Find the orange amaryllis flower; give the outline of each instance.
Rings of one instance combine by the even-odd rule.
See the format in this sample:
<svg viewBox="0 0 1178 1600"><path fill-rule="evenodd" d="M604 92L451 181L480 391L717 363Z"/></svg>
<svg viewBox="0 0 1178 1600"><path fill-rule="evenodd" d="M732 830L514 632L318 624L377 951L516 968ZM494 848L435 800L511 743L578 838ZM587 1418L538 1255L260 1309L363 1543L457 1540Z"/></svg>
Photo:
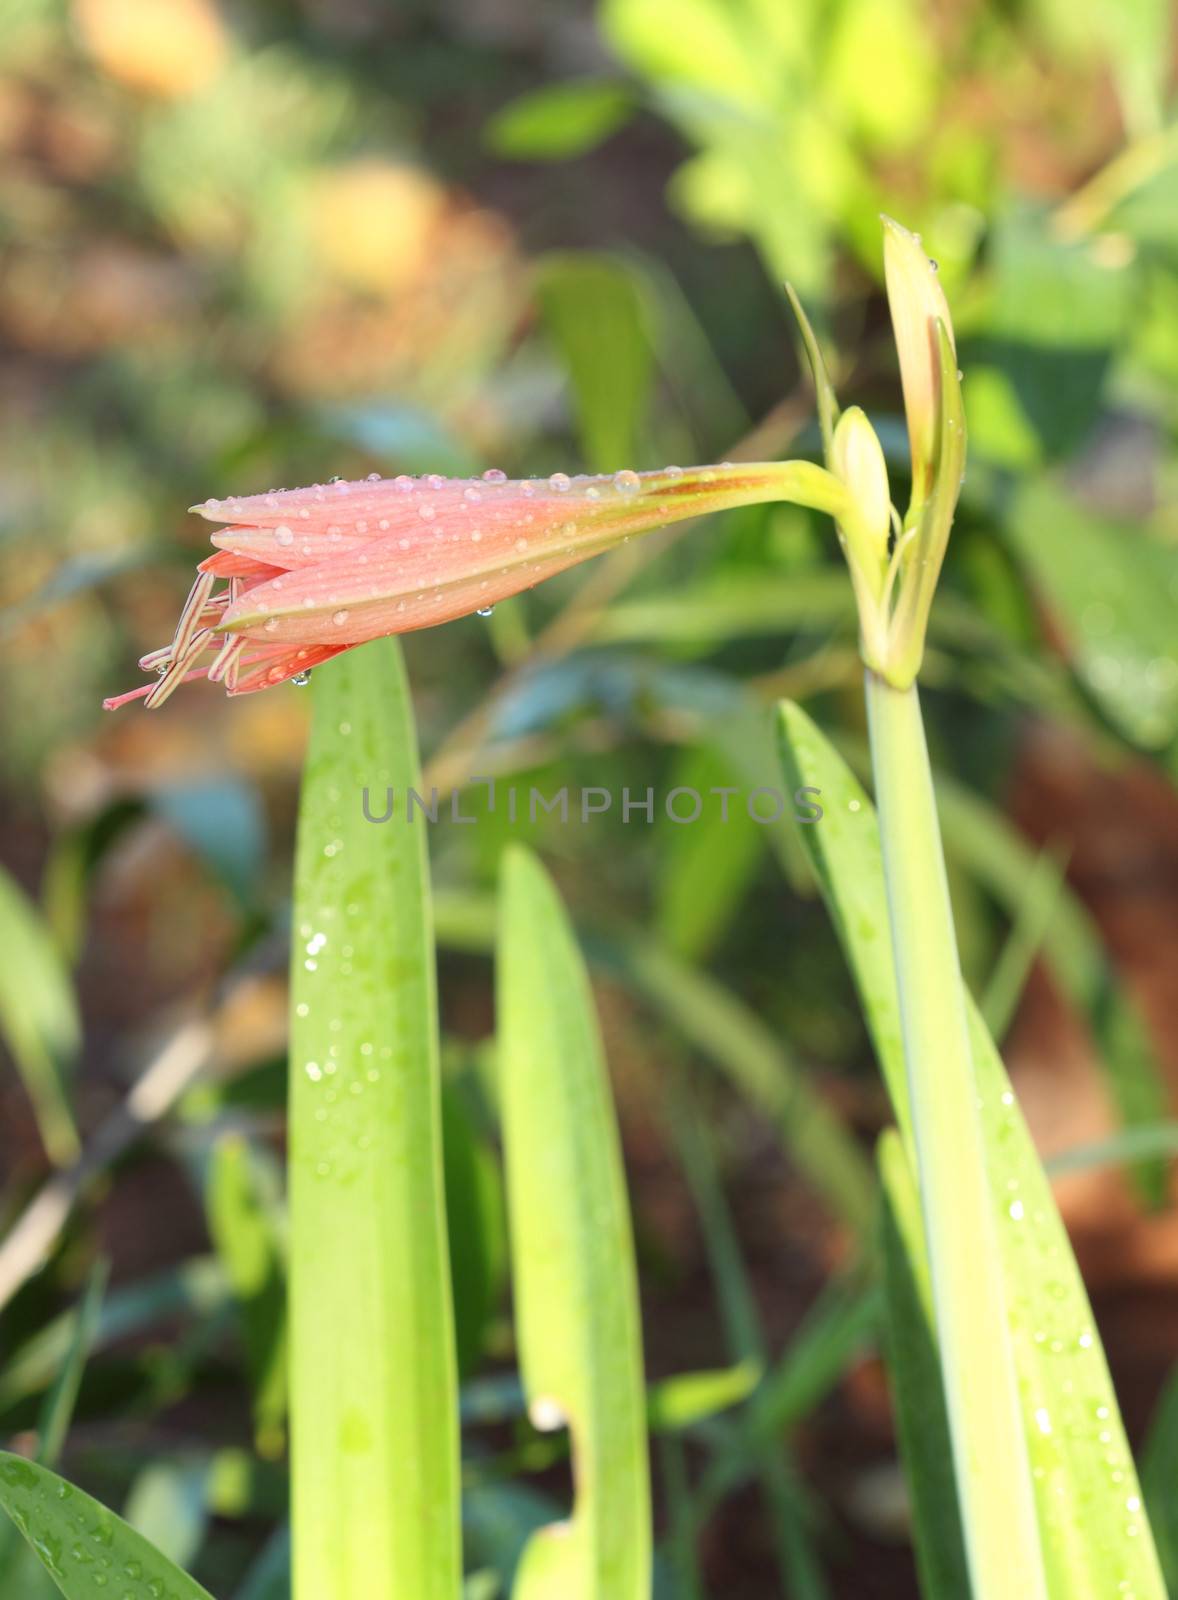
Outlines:
<svg viewBox="0 0 1178 1600"><path fill-rule="evenodd" d="M786 499L840 516L846 509L848 491L833 474L810 462L711 466L572 478L560 472L542 480L510 480L495 470L473 480L399 477L346 482L205 503L193 509L210 521L226 524L211 536L217 551L202 561L171 644L142 658L140 666L159 681L103 702L108 710L140 697L153 709L190 678L224 681L229 694L244 694L302 677L320 662L373 638L425 628L482 610L635 535L666 524L743 504Z"/></svg>

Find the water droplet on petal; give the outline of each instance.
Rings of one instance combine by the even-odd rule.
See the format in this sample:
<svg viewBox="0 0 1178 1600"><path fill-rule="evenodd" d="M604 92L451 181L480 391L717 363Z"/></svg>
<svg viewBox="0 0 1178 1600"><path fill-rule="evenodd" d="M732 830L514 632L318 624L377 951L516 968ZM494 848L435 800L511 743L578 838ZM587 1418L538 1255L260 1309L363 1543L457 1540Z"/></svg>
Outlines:
<svg viewBox="0 0 1178 1600"><path fill-rule="evenodd" d="M664 475L673 478L678 478L683 476L684 469L680 466L676 465L669 465L664 468Z"/></svg>
<svg viewBox="0 0 1178 1600"><path fill-rule="evenodd" d="M272 633L278 630L279 625L279 621L275 616L267 619L264 625L265 632Z"/></svg>
<svg viewBox="0 0 1178 1600"><path fill-rule="evenodd" d="M435 508L427 502L423 502L418 507L418 514L424 520L432 520L435 516Z"/></svg>
<svg viewBox="0 0 1178 1600"><path fill-rule="evenodd" d="M571 486L571 480L568 475L562 472L556 472L551 475L548 480L549 486L553 491L560 492L565 492L569 490Z"/></svg>
<svg viewBox="0 0 1178 1600"><path fill-rule="evenodd" d="M497 483L506 481L507 476L506 472L500 469L490 468L482 473L483 481Z"/></svg>
<svg viewBox="0 0 1178 1600"><path fill-rule="evenodd" d="M637 473L629 469L624 469L615 473L613 481L615 489L620 493L629 494L635 493L641 488L641 481Z"/></svg>
<svg viewBox="0 0 1178 1600"><path fill-rule="evenodd" d="M341 609L334 612L332 618L333 625L341 626L347 621L349 613L346 609Z"/></svg>
<svg viewBox="0 0 1178 1600"><path fill-rule="evenodd" d="M486 618L490 617L493 613L494 608L491 606L478 608L476 613L479 617Z"/></svg>
<svg viewBox="0 0 1178 1600"><path fill-rule="evenodd" d="M367 481L373 483L381 481L381 475L377 472L373 472L367 475Z"/></svg>
<svg viewBox="0 0 1178 1600"><path fill-rule="evenodd" d="M288 525L283 524L276 526L274 532L275 541L280 545L285 547L293 544L295 536L293 531Z"/></svg>
<svg viewBox="0 0 1178 1600"><path fill-rule="evenodd" d="M306 687L311 681L312 674L310 670L304 670L293 675L290 681L297 687Z"/></svg>

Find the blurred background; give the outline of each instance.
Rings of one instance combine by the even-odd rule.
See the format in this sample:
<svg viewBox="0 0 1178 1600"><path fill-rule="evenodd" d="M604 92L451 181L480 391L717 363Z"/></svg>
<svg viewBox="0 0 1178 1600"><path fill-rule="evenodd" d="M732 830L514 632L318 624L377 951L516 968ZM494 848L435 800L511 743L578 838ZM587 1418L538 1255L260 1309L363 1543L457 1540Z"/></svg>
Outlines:
<svg viewBox="0 0 1178 1600"><path fill-rule="evenodd" d="M0 1434L8 1444L57 1432L81 1377L60 1469L118 1508L226 1600L285 1596L281 1306L285 955L293 823L309 699L292 686L233 702L198 684L156 714L100 712L100 699L140 681L135 658L168 639L207 534L183 509L199 499L372 472L540 474L819 452L783 281L794 283L822 335L842 401L864 404L886 442L898 504L908 494L899 385L881 285L880 210L921 232L954 306L972 455L928 650L925 696L967 975L1004 1049L1087 1276L1174 1583L1178 1580L1173 1444L1178 1407L1178 1224L1172 1166L1178 1061L1178 127L1173 120L1175 17L1168 0L404 0L4 0L0 10L0 657L3 685L0 913ZM644 1302L663 1595L884 1599L916 1592L876 1321L872 1142L888 1115L850 982L789 822L669 824L660 797L675 786L776 784L769 707L795 697L861 769L866 741L850 591L829 525L775 506L644 540L480 617L406 640L427 774L445 795L477 772L519 785L656 788L656 820L491 818L431 828L447 1082L447 1170L465 1397L469 1594L506 1595L520 1540L570 1498L562 1442L529 1429L514 1381L491 1059L490 893L507 836L528 838L556 872L592 961L625 1142ZM42 1580L0 1541L7 1594L39 1600Z"/></svg>

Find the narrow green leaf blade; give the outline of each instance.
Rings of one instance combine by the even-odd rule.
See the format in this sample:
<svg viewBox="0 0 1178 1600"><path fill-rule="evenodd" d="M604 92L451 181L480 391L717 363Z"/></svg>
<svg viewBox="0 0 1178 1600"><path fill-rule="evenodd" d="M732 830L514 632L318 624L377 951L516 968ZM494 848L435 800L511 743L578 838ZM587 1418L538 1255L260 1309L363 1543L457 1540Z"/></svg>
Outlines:
<svg viewBox="0 0 1178 1600"><path fill-rule="evenodd" d="M1142 1454L1142 1481L1164 1571L1172 1590L1178 1587L1178 1442L1178 1366L1172 1369L1157 1405Z"/></svg>
<svg viewBox="0 0 1178 1600"><path fill-rule="evenodd" d="M590 988L568 919L541 865L525 851L513 848L505 858L501 895L498 974L499 1063L518 1340L531 1417L538 1427L569 1423L577 1492L572 1522L543 1529L529 1541L514 1591L515 1600L536 1600L559 1594L562 1600L648 1600L651 1583L650 1495L637 1282L620 1147Z"/></svg>
<svg viewBox="0 0 1178 1600"><path fill-rule="evenodd" d="M105 1591L120 1595L120 1600L159 1600L165 1595L174 1600L212 1600L208 1593L112 1512L50 1471L14 1455L0 1452L0 1506L20 1530L66 1600L94 1600L97 1593Z"/></svg>
<svg viewBox="0 0 1178 1600"><path fill-rule="evenodd" d="M444 1214L434 962L424 825L365 820L363 786L420 787L410 700L398 646L382 640L344 655L316 674L313 727L301 795L293 923L290 1106L291 1309L290 1314L295 1600L451 1600L461 1582L456 1374Z"/></svg>
<svg viewBox="0 0 1178 1600"><path fill-rule="evenodd" d="M1088 1298L1049 1185L994 1045L967 995L967 1011L991 1186L998 1211L999 1241L1044 1554L1052 1600L1103 1600L1123 1584L1141 1600L1164 1600L1165 1592L1132 1458ZM846 764L800 707L785 702L781 708L782 756L788 779L820 788L826 815L818 825L801 830L857 983L901 1130L908 1126L897 998L877 826L873 807Z"/></svg>
<svg viewBox="0 0 1178 1600"><path fill-rule="evenodd" d="M919 1198L901 1142L892 1130L880 1140L879 1161L885 1203L883 1222L887 1360L898 1435L913 1506L913 1529L923 1600L956 1600L970 1591L954 1476L948 1468L951 1452L949 1428L936 1345L931 1326L932 1314Z"/></svg>
<svg viewBox="0 0 1178 1600"><path fill-rule="evenodd" d="M626 466L635 458L648 403L654 356L643 291L633 272L621 261L588 252L562 252L547 256L541 266L536 289L541 315L565 366L571 386L579 436L587 462L593 471L613 471Z"/></svg>
<svg viewBox="0 0 1178 1600"><path fill-rule="evenodd" d="M256 1443L260 1454L271 1459L279 1454L284 1444L287 1392L286 1261L274 1214L265 1202L262 1171L246 1139L234 1133L219 1140L212 1151L206 1201L210 1232L240 1310L243 1335L253 1388Z"/></svg>
<svg viewBox="0 0 1178 1600"><path fill-rule="evenodd" d="M6 955L0 966L0 1032L24 1081L48 1155L56 1164L64 1164L76 1157L80 1147L65 1083L81 1042L81 1026L72 984L44 920L11 876L0 868L0 944Z"/></svg>

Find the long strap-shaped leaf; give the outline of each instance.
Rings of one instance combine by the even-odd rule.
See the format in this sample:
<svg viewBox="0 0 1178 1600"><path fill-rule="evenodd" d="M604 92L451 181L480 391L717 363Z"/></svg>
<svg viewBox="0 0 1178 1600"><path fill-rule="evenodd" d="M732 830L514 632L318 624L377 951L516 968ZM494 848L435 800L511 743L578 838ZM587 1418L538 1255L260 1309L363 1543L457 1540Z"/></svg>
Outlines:
<svg viewBox="0 0 1178 1600"><path fill-rule="evenodd" d="M14 1455L0 1452L0 1506L21 1531L66 1600L95 1600L95 1596L108 1594L121 1600L212 1600L206 1590L180 1570L143 1537L109 1510L50 1471Z"/></svg>
<svg viewBox="0 0 1178 1600"><path fill-rule="evenodd" d="M290 1082L291 1400L295 1600L454 1600L461 1582L456 1385L442 1178L435 982L424 825L399 819L380 824L366 820L361 791L392 785L399 801L419 777L412 715L398 647L382 641L343 656L316 675L313 729L304 777L299 821L293 937Z"/></svg>
<svg viewBox="0 0 1178 1600"><path fill-rule="evenodd" d="M1130 1593L1138 1600L1165 1600L1165 1591L1130 1452L1088 1298L1048 1183L996 1049L975 1007L967 1002L970 1040L981 1106L986 1162L998 1209L999 1243L1043 1549L1052 1600L1102 1600ZM906 1147L911 1138L890 933L877 825L872 804L844 761L800 708L787 702L781 709L782 754L789 784L819 788L825 816L801 831L857 985Z"/></svg>
<svg viewBox="0 0 1178 1600"><path fill-rule="evenodd" d="M530 1414L538 1427L570 1426L576 1491L572 1522L543 1529L529 1541L515 1585L514 1600L649 1600L651 1585L650 1499L637 1282L619 1142L589 984L568 920L547 875L532 856L515 848L506 857L503 876L497 985L499 1075L509 1195L517 1333Z"/></svg>

